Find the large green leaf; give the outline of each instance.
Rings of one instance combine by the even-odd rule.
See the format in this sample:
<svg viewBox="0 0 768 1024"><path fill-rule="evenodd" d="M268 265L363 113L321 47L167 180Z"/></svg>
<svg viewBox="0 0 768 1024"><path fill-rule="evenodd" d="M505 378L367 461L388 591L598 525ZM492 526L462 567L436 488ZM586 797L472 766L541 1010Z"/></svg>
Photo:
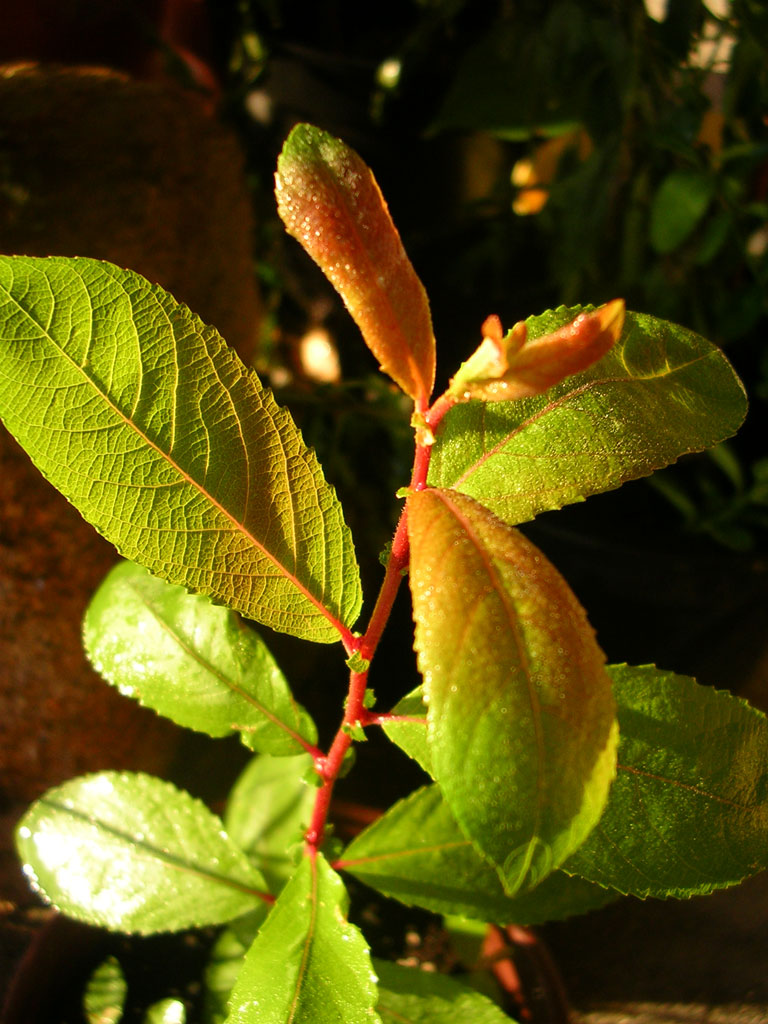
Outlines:
<svg viewBox="0 0 768 1024"><path fill-rule="evenodd" d="M93 597L84 619L84 642L89 658L99 673L124 694L183 725L219 737L238 730L248 747L280 755L303 752L302 740L313 745L318 736L309 714L294 701L287 683L262 639L233 612L211 603L209 599L164 582L132 562L122 562L111 571Z"/></svg>
<svg viewBox="0 0 768 1024"><path fill-rule="evenodd" d="M380 984L379 1002L377 1008L383 1022L394 1022L398 1024L473 1024L509 1024L511 1018L489 999L446 975L418 970L387 961L376 959L374 965Z"/></svg>
<svg viewBox="0 0 768 1024"><path fill-rule="evenodd" d="M765 715L735 696L698 685L694 680L650 667L615 666L611 669L619 710L620 738L618 771L605 813L584 844L562 867L583 877L640 896L688 896L731 885L768 866L768 721Z"/></svg>
<svg viewBox="0 0 768 1024"><path fill-rule="evenodd" d="M273 893L279 891L293 870L298 846L309 823L317 790L307 783L306 778L313 768L312 757L304 754L294 757L274 757L263 755L253 758L245 768L231 790L224 814L224 822L227 833L251 858L266 878Z"/></svg>
<svg viewBox="0 0 768 1024"><path fill-rule="evenodd" d="M222 923L259 906L266 885L261 875L224 833L222 821L190 795L161 780L143 774L104 772L75 779L49 791L31 807L17 826L16 841L25 872L34 888L66 914L88 923L120 931L147 933Z"/></svg>
<svg viewBox="0 0 768 1024"><path fill-rule="evenodd" d="M720 350L692 332L643 314L627 313L621 339L598 363L537 396L508 403L471 402L456 406L446 415L433 448L428 482L436 486L453 488L477 499L503 520L512 524L529 520L537 514L616 487L629 480L649 474L689 452L704 450L736 432L744 417L747 405L743 387ZM581 308L559 309L527 320L528 337L535 338L551 332L576 317Z"/></svg>
<svg viewBox="0 0 768 1024"><path fill-rule="evenodd" d="M346 920L347 894L341 881L319 853L315 858L306 857L283 890L247 954L231 997L228 1024L359 1024L381 1021L374 1009L378 991L368 949L360 932Z"/></svg>
<svg viewBox="0 0 768 1024"><path fill-rule="evenodd" d="M416 645L428 708L428 733L433 774L465 835L495 864L510 895L541 880L581 844L601 815L615 768L616 731L613 699L603 657L581 606L554 567L519 532L499 521L482 505L456 492L429 488L410 495L407 508L411 553L410 577L416 625Z"/></svg>
<svg viewBox="0 0 768 1024"><path fill-rule="evenodd" d="M356 619L360 604L359 576L351 541L338 501L292 420L217 333L161 289L129 271L85 259L2 257L0 261L0 416L44 474L121 553L169 581L201 593L273 628L317 641L332 642Z"/></svg>
<svg viewBox="0 0 768 1024"><path fill-rule="evenodd" d="M433 387L435 371L435 343L426 293L405 252L374 177L360 157L340 140L309 124L299 124L292 131L279 158L276 185L279 213L289 233L300 242L337 289L380 365L410 396L425 406Z"/></svg>
<svg viewBox="0 0 768 1024"><path fill-rule="evenodd" d="M437 786L431 785L419 790L397 803L352 841L343 853L338 866L379 891L408 905L416 905L442 914L454 914L497 923L536 924L573 915L601 906L617 897L618 893L556 870L533 889L512 897L506 894L496 869L482 857L460 830Z"/></svg>

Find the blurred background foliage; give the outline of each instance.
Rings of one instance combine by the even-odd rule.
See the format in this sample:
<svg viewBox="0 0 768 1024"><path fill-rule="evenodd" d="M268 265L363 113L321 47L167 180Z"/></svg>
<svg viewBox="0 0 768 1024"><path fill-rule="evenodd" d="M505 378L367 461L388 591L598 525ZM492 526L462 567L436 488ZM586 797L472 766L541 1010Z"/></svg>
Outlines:
<svg viewBox="0 0 768 1024"><path fill-rule="evenodd" d="M599 303L622 295L630 308L683 323L724 347L748 385L753 410L738 441L656 476L653 484L688 530L708 534L732 549L749 550L764 537L768 521L768 455L764 443L768 394L768 349L765 340L768 258L768 8L759 0L403 0L363 5L345 0L319 0L309 8L286 0L244 0L210 5L226 106L245 140L259 216L259 268L268 309L261 361L282 365L294 391L304 371L323 376L335 395L333 416L311 418L321 449L326 435L360 437L352 422L361 396L388 422L400 421L396 397L368 380L364 395L334 383L335 368L314 370L298 341L310 328L320 328L340 351L345 380L360 380L372 368L329 290L284 235L273 210L272 173L281 142L295 120L310 120L349 141L374 168L404 241L431 298L444 380L477 342L480 323L492 311L506 324L557 304ZM403 476L396 436L390 455L373 469Z"/></svg>

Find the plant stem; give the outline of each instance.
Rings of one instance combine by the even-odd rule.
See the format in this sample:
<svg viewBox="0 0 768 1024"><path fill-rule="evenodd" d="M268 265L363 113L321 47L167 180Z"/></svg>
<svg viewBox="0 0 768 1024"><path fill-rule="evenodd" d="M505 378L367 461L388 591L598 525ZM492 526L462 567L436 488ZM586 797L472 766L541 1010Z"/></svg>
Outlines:
<svg viewBox="0 0 768 1024"><path fill-rule="evenodd" d="M315 768L322 781L316 798L310 823L305 835L305 845L308 854L314 857L323 840L333 790L345 757L353 741L351 730L380 722L382 716L369 712L364 705L368 676L368 666L362 671L350 670L350 679L344 717L326 756L315 756ZM357 653L368 663L372 660L389 618L405 570L409 561L409 547L406 506L403 510L395 533L380 591L366 630L358 644L352 647L345 641L348 654ZM432 445L416 443L410 488L416 492L426 487ZM431 427L431 413L436 410L434 426L455 401L444 394L425 414Z"/></svg>

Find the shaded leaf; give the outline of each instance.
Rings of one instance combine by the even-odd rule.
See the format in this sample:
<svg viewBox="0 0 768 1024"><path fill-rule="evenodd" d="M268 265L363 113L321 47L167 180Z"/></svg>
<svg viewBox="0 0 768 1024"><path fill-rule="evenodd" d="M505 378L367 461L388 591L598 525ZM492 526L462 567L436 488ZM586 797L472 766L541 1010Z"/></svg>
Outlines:
<svg viewBox="0 0 768 1024"><path fill-rule="evenodd" d="M573 915L601 906L617 897L617 893L555 869L536 888L514 896L507 896L496 869L483 858L461 831L436 785L421 789L395 804L379 819L364 830L345 850L337 865L377 890L408 905L415 905L442 914L455 914L500 924L536 924Z"/></svg>
<svg viewBox="0 0 768 1024"><path fill-rule="evenodd" d="M346 921L347 895L341 881L319 853L314 860L306 856L280 895L245 958L231 998L229 1024L357 1024L381 1021L374 1009L377 996L376 981L367 947L358 929Z"/></svg>
<svg viewBox="0 0 768 1024"><path fill-rule="evenodd" d="M619 766L604 815L585 843L562 867L590 880L639 896L688 896L732 885L768 866L768 721L764 714L733 695L696 684L694 680L650 667L621 666L612 667L620 726Z"/></svg>
<svg viewBox="0 0 768 1024"><path fill-rule="evenodd" d="M127 991L127 984L119 962L115 957L109 956L92 973L87 982L83 998L83 1011L87 1024L117 1024L122 1019Z"/></svg>
<svg viewBox="0 0 768 1024"><path fill-rule="evenodd" d="M221 820L190 795L161 780L143 774L104 772L78 778L50 790L31 806L17 827L16 840L25 873L34 888L63 912L88 923L120 931L148 933L223 923L258 906L266 886L262 877L224 832Z"/></svg>
<svg viewBox="0 0 768 1024"><path fill-rule="evenodd" d="M409 495L407 508L411 555L410 578L416 624L416 645L428 708L428 735L434 776L462 830L498 868L510 895L541 880L579 846L601 815L614 772L616 741L613 699L603 657L581 606L557 571L531 543L471 499L454 492L430 489Z"/></svg>
<svg viewBox="0 0 768 1024"><path fill-rule="evenodd" d="M410 397L425 406L435 380L435 345L426 293L406 254L373 174L357 154L338 139L310 125L300 124L293 129L279 158L276 185L278 211L289 233L300 242L338 291L383 370L391 376Z"/></svg>
<svg viewBox="0 0 768 1024"><path fill-rule="evenodd" d="M544 394L515 402L491 404L472 402L455 406L443 419L432 454L428 481L435 486L450 487L477 499L503 520L512 524L529 520L538 514L613 488L672 463L684 454L709 448L737 431L747 407L744 389L721 351L693 332L642 314L626 313L623 335L611 351L592 367L554 386ZM529 338L542 336L573 320L580 308L563 308L526 320Z"/></svg>
<svg viewBox="0 0 768 1024"><path fill-rule="evenodd" d="M229 1012L229 1000L243 962L244 957L250 947L270 908L264 903L262 907L241 918L224 928L211 949L210 957L204 972L204 1016L205 1024L223 1024Z"/></svg>
<svg viewBox="0 0 768 1024"><path fill-rule="evenodd" d="M261 638L234 613L184 589L158 579L136 564L125 561L111 570L89 604L84 621L84 644L95 670L122 692L179 724L218 737L240 730L246 746L276 754L295 754L304 750L301 740L313 745L317 738L315 726L306 711L295 702L286 681Z"/></svg>
<svg viewBox="0 0 768 1024"><path fill-rule="evenodd" d="M426 719L426 707L423 696L423 687L419 686L400 700L390 714L410 720L394 721L385 720L382 724L385 734L409 756L417 762L427 774L432 775L431 756L427 738Z"/></svg>
<svg viewBox="0 0 768 1024"><path fill-rule="evenodd" d="M304 780L313 767L312 757L306 754L293 757L272 757L264 755L253 758L239 776L229 795L224 815L224 822L227 833L250 857L267 880L271 893L278 893L294 869L297 850L310 819L317 791Z"/></svg>
<svg viewBox="0 0 768 1024"><path fill-rule="evenodd" d="M379 977L380 994L377 1008L383 1022L393 1021L399 1024L457 1024L464 1021L474 1024L509 1024L511 1018L489 999L448 976L407 967L375 958L374 967Z"/></svg>
<svg viewBox="0 0 768 1024"><path fill-rule="evenodd" d="M355 620L360 606L360 583L351 538L334 492L325 481L314 454L306 448L293 421L217 333L161 289L129 271L86 259L4 257L0 259L0 415L41 471L121 553L171 582L201 593L273 628L315 641L332 642Z"/></svg>
<svg viewBox="0 0 768 1024"><path fill-rule="evenodd" d="M671 252L684 242L700 222L709 207L714 195L715 181L712 174L694 170L674 170L663 180L652 201L650 213L650 240L653 247L659 254Z"/></svg>

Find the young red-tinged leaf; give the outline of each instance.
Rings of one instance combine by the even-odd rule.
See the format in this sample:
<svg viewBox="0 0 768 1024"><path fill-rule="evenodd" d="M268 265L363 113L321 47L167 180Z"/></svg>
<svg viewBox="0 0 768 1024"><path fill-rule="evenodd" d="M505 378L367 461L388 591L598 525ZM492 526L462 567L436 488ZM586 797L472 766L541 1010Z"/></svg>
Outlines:
<svg viewBox="0 0 768 1024"><path fill-rule="evenodd" d="M562 577L532 544L473 500L451 491L429 489L410 495L407 508L411 551L411 585L416 625L416 644L428 708L428 734L434 776L462 830L497 867L509 894L534 885L564 861L583 842L601 815L615 769L616 729L610 680L586 615Z"/></svg>
<svg viewBox="0 0 768 1024"><path fill-rule="evenodd" d="M290 234L300 242L338 291L380 365L412 399L424 407L433 388L435 368L435 343L426 293L409 260L377 184L369 168L356 153L339 140L312 125L300 124L293 129L279 158L276 179L278 210Z"/></svg>
<svg viewBox="0 0 768 1024"><path fill-rule="evenodd" d="M697 684L693 679L649 667L618 666L609 669L615 684L620 730L617 775L603 817L580 849L564 864L564 870L637 896L685 897L740 883L747 876L768 868L768 720L764 714L731 694Z"/></svg>
<svg viewBox="0 0 768 1024"><path fill-rule="evenodd" d="M570 877L561 870L555 870L533 889L510 897L505 891L497 871L475 848L462 832L436 784L418 790L396 804L355 838L345 850L337 866L388 896L438 913L462 915L469 918L497 923L535 924L566 917L599 907L618 897L618 893L578 877Z"/></svg>
<svg viewBox="0 0 768 1024"><path fill-rule="evenodd" d="M347 895L342 882L319 853L314 859L306 857L281 893L245 958L230 1000L229 1024L382 1024L374 1009L377 999L376 976L373 972L368 948L359 930L346 920Z"/></svg>
<svg viewBox="0 0 768 1024"><path fill-rule="evenodd" d="M617 299L590 313L579 314L573 321L548 334L528 340L525 321L518 324L503 338L497 318L491 317L485 322L483 342L472 356L462 365L450 384L449 393L459 401L478 399L485 401L518 400L540 394L567 377L586 369L599 360L611 349L621 335L624 319L624 301Z"/></svg>
<svg viewBox="0 0 768 1024"><path fill-rule="evenodd" d="M744 419L747 404L744 389L721 350L687 329L641 314L627 313L621 338L597 364L553 386L546 393L514 402L469 402L457 404L443 419L432 452L428 483L457 490L474 497L507 523L520 523L538 514L610 489L672 463L682 455L710 447L734 433ZM526 320L528 340L552 335L573 320L581 310L561 308Z"/></svg>
<svg viewBox="0 0 768 1024"><path fill-rule="evenodd" d="M293 421L218 334L167 293L132 272L89 259L7 257L0 257L0 416L42 472L120 552L170 582L203 593L254 620L305 639L331 643L346 637L361 605L360 581L352 541L337 498Z"/></svg>

